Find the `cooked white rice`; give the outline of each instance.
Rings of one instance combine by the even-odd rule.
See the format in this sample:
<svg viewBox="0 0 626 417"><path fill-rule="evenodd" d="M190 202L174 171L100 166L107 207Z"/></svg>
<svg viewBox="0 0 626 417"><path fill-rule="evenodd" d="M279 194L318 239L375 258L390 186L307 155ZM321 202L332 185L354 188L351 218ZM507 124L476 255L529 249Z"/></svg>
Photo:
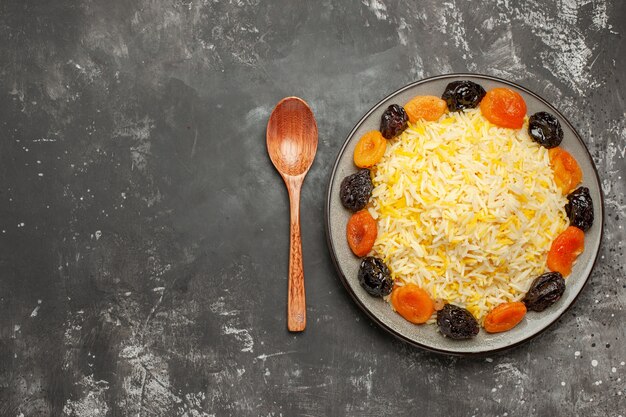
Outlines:
<svg viewBox="0 0 626 417"><path fill-rule="evenodd" d="M378 224L378 236L373 249L374 254L382 258L391 270L393 278L414 283L428 291L433 299L439 298L466 308L481 322L486 314L499 303L521 300L535 277L544 272L547 253L554 238L568 226L564 206L566 201L554 181L547 150L531 140L527 132L527 120L521 130L500 128L489 123L477 108L469 111L445 114L438 122L418 122L412 125L398 138L389 142L384 156L373 170L374 187L370 212Z"/></svg>

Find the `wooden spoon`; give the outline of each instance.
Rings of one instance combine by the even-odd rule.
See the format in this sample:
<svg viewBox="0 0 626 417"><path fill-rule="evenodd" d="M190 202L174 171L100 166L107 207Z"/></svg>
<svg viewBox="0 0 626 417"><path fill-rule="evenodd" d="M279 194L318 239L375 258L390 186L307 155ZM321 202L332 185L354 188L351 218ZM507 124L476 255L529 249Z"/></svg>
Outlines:
<svg viewBox="0 0 626 417"><path fill-rule="evenodd" d="M267 149L272 162L282 177L287 187L290 201L290 251L288 293L288 329L295 332L304 331L306 324L306 310L301 238L299 214L301 185L315 157L318 141L318 132L315 118L311 110L305 101L296 97L288 97L281 100L274 109L269 119L266 133Z"/></svg>

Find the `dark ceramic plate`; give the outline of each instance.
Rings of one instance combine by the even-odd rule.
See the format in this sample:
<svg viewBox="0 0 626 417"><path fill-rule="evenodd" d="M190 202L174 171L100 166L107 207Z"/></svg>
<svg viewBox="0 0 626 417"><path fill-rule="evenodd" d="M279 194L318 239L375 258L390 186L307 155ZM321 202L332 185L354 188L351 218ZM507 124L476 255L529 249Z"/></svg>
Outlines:
<svg viewBox="0 0 626 417"><path fill-rule="evenodd" d="M363 116L348 136L338 155L331 174L328 189L326 208L326 229L329 248L342 282L354 300L372 320L397 337L422 348L449 354L483 354L515 346L537 335L557 320L575 300L587 281L599 252L604 214L600 181L591 157L579 135L563 115L546 101L530 91L516 84L490 76L471 74L450 74L430 78L413 83L393 93L381 101ZM526 102L528 115L540 111L552 112L560 120L565 135L561 146L575 157L583 171L583 185L589 188L594 205L595 219L592 227L585 234L585 249L578 259L571 274L566 281L566 290L562 298L553 306L541 313L529 312L523 322L508 332L490 335L482 330L475 339L457 341L446 338L438 333L436 325L413 325L391 310L390 305L381 299L372 297L365 292L358 282L357 277L359 259L353 255L348 246L345 235L346 224L351 213L342 206L339 196L341 179L357 171L353 163L353 150L360 137L367 131L379 129L381 115L386 107L394 103L402 105L418 94L440 96L448 83L459 80L470 80L480 84L487 90L496 87L507 87L520 93Z"/></svg>

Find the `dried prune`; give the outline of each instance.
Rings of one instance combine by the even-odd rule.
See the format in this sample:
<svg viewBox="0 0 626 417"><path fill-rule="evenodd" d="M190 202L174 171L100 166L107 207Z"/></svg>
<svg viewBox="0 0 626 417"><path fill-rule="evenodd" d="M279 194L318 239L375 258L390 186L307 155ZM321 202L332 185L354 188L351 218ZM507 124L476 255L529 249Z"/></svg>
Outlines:
<svg viewBox="0 0 626 417"><path fill-rule="evenodd" d="M460 111L466 109L476 108L485 95L487 93L482 86L469 80L450 82L442 95L442 99L446 101L449 111Z"/></svg>
<svg viewBox="0 0 626 417"><path fill-rule="evenodd" d="M392 104L383 112L381 119L380 130L383 136L387 139L391 139L404 131L408 126L408 116L402 106L396 104Z"/></svg>
<svg viewBox="0 0 626 417"><path fill-rule="evenodd" d="M361 285L371 296L382 297L390 294L393 287L393 282L390 271L384 261L378 258L369 256L363 259L361 262L358 274L358 280Z"/></svg>
<svg viewBox="0 0 626 417"><path fill-rule="evenodd" d="M565 206L566 212L572 226L575 226L584 231L586 231L592 226L594 218L593 203L588 188L584 187L579 187L567 196L568 202Z"/></svg>
<svg viewBox="0 0 626 417"><path fill-rule="evenodd" d="M367 204L372 193L373 187L369 169L362 169L355 173L344 178L340 186L340 198L343 205L346 208L353 211L358 211L364 208Z"/></svg>
<svg viewBox="0 0 626 417"><path fill-rule="evenodd" d="M458 306L450 304L446 304L443 308L437 312L437 324L440 332L447 337L458 340L471 338L477 335L479 331L479 327L478 323L472 314L467 310Z"/></svg>
<svg viewBox="0 0 626 417"><path fill-rule="evenodd" d="M553 148L559 145L563 138L563 132L560 123L556 117L550 113L544 111L533 114L530 118L529 121L528 131L530 136L533 140L546 148Z"/></svg>
<svg viewBox="0 0 626 417"><path fill-rule="evenodd" d="M534 280L531 285L523 300L522 299L528 310L539 312L544 310L559 300L565 291L565 281L561 273L557 272L549 272L541 275Z"/></svg>

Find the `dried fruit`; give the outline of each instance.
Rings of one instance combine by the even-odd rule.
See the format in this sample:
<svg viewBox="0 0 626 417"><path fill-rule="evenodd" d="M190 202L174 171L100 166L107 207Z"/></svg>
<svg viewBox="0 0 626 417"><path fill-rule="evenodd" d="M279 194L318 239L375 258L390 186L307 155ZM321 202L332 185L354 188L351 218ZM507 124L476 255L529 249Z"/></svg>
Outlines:
<svg viewBox="0 0 626 417"><path fill-rule="evenodd" d="M391 139L404 131L408 126L408 117L403 107L396 104L391 104L384 112L381 118L380 130L383 137L387 139Z"/></svg>
<svg viewBox="0 0 626 417"><path fill-rule="evenodd" d="M421 324L426 322L432 315L434 311L434 307L433 302L429 295L426 291L414 284L410 283L402 286L397 286L393 291L391 295L391 302L395 310L404 318L410 322L416 324Z"/></svg>
<svg viewBox="0 0 626 417"><path fill-rule="evenodd" d="M527 309L524 303L520 302L506 302L498 305L486 315L483 324L483 328L489 333L494 333L508 331L514 327L522 321L526 313Z"/></svg>
<svg viewBox="0 0 626 417"><path fill-rule="evenodd" d="M468 80L456 81L448 84L441 98L446 102L449 111L460 111L466 109L476 108L484 97L486 93L483 87L478 84Z"/></svg>
<svg viewBox="0 0 626 417"><path fill-rule="evenodd" d="M570 193L582 180L582 172L576 160L571 154L560 147L556 147L548 150L550 160L550 164L553 170L555 182L564 195Z"/></svg>
<svg viewBox="0 0 626 417"><path fill-rule="evenodd" d="M546 148L553 148L560 145L563 138L563 132L560 123L556 117L550 113L541 111L534 114L530 117L528 131L530 136L533 140Z"/></svg>
<svg viewBox="0 0 626 417"><path fill-rule="evenodd" d="M565 291L565 281L560 272L549 272L541 275L535 279L532 283L523 300L522 299L528 310L539 312L543 311L550 306L558 301Z"/></svg>
<svg viewBox="0 0 626 417"><path fill-rule="evenodd" d="M479 330L478 323L472 314L466 309L450 304L446 304L443 308L437 312L437 324L440 332L445 336L456 340L472 338L478 334Z"/></svg>
<svg viewBox="0 0 626 417"><path fill-rule="evenodd" d="M385 153L387 142L379 131L369 131L361 137L355 148L353 156L355 165L361 168L368 168L378 163Z"/></svg>
<svg viewBox="0 0 626 417"><path fill-rule="evenodd" d="M443 100L435 96L417 96L412 98L409 102L405 104L404 108L411 123L416 123L419 119L423 119L427 121L436 121L447 111L447 103Z"/></svg>
<svg viewBox="0 0 626 417"><path fill-rule="evenodd" d="M390 294L393 287L393 282L390 271L386 265L381 259L374 257L366 257L361 262L358 274L358 280L361 285L371 296L382 297Z"/></svg>
<svg viewBox="0 0 626 417"><path fill-rule="evenodd" d="M371 179L369 169L363 169L355 173L344 178L340 186L340 198L343 205L346 208L353 211L358 211L362 209L367 205L373 189L373 185Z"/></svg>
<svg viewBox="0 0 626 417"><path fill-rule="evenodd" d="M501 127L518 129L522 127L526 113L526 105L524 100L520 94L507 88L495 88L487 92L480 104L481 112L485 118L494 124Z"/></svg>
<svg viewBox="0 0 626 417"><path fill-rule="evenodd" d="M365 256L372 248L377 236L377 224L376 222L367 210L361 210L351 216L347 224L346 233L348 244L354 254L360 257Z"/></svg>
<svg viewBox="0 0 626 417"><path fill-rule="evenodd" d="M552 244L547 257L547 266L551 271L560 272L564 277L568 276L571 272L572 267L576 259L584 250L584 232L580 229L574 226L569 226L565 231L558 235Z"/></svg>
<svg viewBox="0 0 626 417"><path fill-rule="evenodd" d="M583 231L587 231L592 226L594 218L593 203L588 188L584 187L579 187L567 196L568 202L565 206L565 209L571 225L577 227Z"/></svg>

